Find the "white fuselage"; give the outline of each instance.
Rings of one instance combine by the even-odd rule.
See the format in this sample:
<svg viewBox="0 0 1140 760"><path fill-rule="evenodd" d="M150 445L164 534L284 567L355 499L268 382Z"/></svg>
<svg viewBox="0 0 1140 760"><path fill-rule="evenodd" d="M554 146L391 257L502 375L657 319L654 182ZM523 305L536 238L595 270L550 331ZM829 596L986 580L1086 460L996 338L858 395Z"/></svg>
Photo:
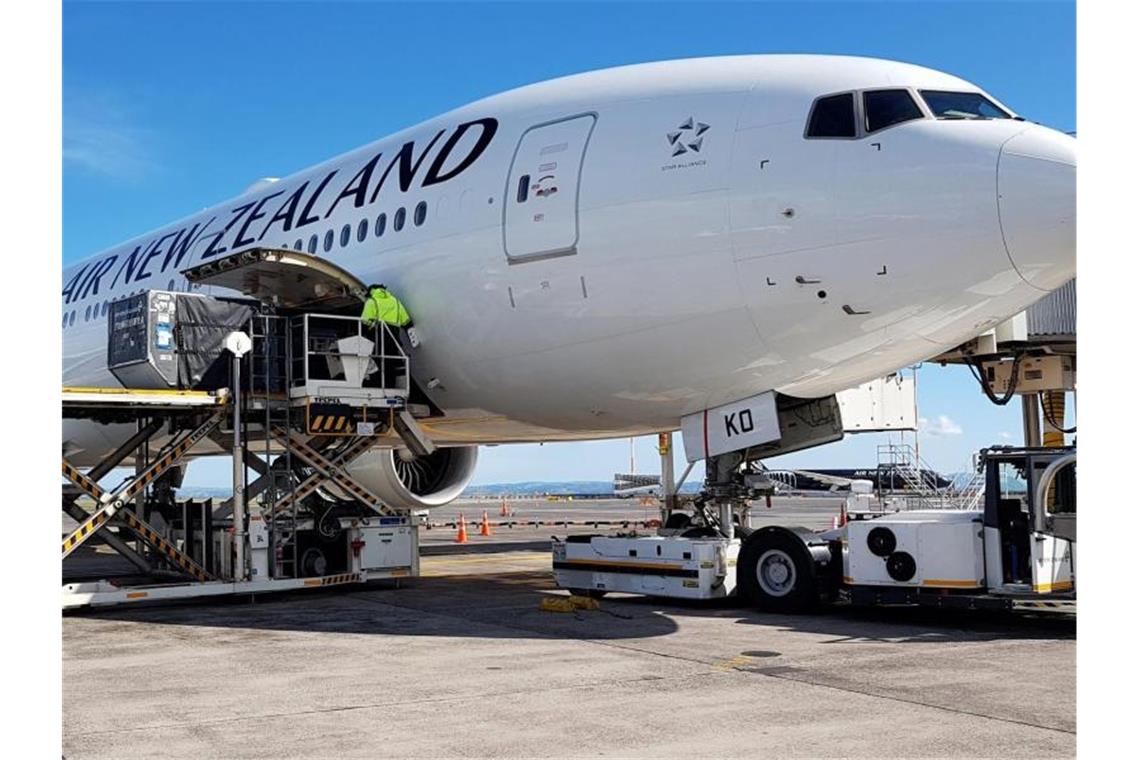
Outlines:
<svg viewBox="0 0 1140 760"><path fill-rule="evenodd" d="M585 439L675 429L683 415L771 390L800 397L823 397L949 349L1007 318L1074 276L1074 139L1016 119L935 119L918 94L919 89L982 92L976 86L937 71L882 60L820 56L743 56L644 64L567 77L490 97L245 194L67 267L63 308L64 385L119 386L105 366L105 302L136 290L187 287L180 270L246 246L310 247L367 282L383 282L408 305L424 344L413 355L413 375L447 414L428 428L441 443ZM851 139L805 139L805 126L815 99L835 92L911 88L924 117ZM63 435L80 449L103 449L118 437L111 428L68 422Z"/></svg>

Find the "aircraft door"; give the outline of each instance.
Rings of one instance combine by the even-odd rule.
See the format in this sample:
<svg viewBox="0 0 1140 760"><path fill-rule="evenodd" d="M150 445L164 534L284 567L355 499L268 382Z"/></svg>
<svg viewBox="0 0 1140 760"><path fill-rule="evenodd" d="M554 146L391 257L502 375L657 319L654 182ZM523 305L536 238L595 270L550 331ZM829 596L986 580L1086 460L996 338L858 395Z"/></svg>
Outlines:
<svg viewBox="0 0 1140 760"><path fill-rule="evenodd" d="M550 257L575 254L579 235L578 224L578 194L581 171L587 144L596 120L595 114L584 114L530 127L521 137L510 168L504 201L504 249L509 262L514 263Z"/></svg>

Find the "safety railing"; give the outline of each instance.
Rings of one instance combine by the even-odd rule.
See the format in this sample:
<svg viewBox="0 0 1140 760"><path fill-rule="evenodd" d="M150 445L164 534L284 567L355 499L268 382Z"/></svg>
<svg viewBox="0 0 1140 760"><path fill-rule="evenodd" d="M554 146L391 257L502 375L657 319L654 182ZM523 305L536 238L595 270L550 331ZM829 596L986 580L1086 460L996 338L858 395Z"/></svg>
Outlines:
<svg viewBox="0 0 1140 760"><path fill-rule="evenodd" d="M401 345L395 330L383 322L369 328L357 317L308 313L292 317L290 323L293 368L292 383L295 389L316 383L326 388L365 388L382 389L406 396L410 388L408 357Z"/></svg>
<svg viewBox="0 0 1140 760"><path fill-rule="evenodd" d="M984 479L975 468L971 468L972 475L965 482L944 484L935 470L921 459L914 447L906 444L887 443L878 446L878 481L876 485L881 502L891 502L894 508L917 509L951 509L962 510L975 509L980 502L984 489Z"/></svg>

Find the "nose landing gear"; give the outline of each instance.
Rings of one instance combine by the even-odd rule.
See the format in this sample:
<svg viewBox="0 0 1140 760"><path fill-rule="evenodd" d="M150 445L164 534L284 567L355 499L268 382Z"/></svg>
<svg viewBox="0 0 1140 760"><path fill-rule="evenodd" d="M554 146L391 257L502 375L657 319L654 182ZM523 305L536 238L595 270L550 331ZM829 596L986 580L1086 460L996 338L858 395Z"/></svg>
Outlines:
<svg viewBox="0 0 1140 760"><path fill-rule="evenodd" d="M771 526L756 530L747 525L747 501L772 494L776 488L763 469L746 461L745 452L734 452L707 459L705 488L693 504L704 523L715 528L722 537L741 542L736 567L736 593L750 604L765 611L795 613L811 611L821 601L834 599L837 593L841 564L841 548L805 529Z"/></svg>

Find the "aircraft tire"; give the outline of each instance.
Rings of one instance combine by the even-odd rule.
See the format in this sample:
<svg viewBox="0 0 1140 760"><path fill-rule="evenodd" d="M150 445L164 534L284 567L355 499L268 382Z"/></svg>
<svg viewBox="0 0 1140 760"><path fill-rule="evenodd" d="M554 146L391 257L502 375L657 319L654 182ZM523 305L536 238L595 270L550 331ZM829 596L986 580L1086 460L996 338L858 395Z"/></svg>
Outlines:
<svg viewBox="0 0 1140 760"><path fill-rule="evenodd" d="M819 591L810 553L801 539L788 530L777 527L766 527L755 532L744 540L737 562L737 592L746 602L764 612L789 613L804 613L813 610L819 602Z"/></svg>

